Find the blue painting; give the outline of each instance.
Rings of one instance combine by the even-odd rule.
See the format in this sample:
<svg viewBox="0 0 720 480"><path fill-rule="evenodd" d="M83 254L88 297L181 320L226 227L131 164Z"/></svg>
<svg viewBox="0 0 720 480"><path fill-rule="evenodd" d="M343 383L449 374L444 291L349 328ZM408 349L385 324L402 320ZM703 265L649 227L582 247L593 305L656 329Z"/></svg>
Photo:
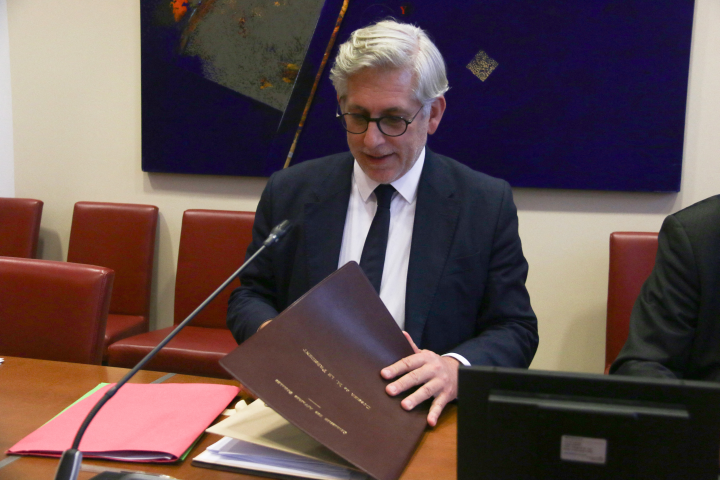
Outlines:
<svg viewBox="0 0 720 480"><path fill-rule="evenodd" d="M663 2L644 0L560 0L416 1L264 0L142 1L143 171L265 176L285 166L347 149L344 132L335 120L336 96L322 58L334 58L337 47L357 28L389 16L426 28L446 59L451 90L446 94L448 106L439 129L427 142L431 149L519 187L632 191L678 191L680 185L694 0Z"/></svg>

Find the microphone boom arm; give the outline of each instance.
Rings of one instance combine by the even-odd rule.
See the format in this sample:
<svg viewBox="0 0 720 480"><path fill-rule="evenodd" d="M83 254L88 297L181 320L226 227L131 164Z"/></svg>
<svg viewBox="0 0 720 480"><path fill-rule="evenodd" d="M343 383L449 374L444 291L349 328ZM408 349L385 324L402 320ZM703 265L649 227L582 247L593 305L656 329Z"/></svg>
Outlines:
<svg viewBox="0 0 720 480"><path fill-rule="evenodd" d="M284 220L273 229L260 248L229 277L203 302L131 370L118 382L106 392L89 413L81 425L75 437L71 448L63 452L56 473L55 480L76 480L79 472L82 459L82 452L78 450L80 441L91 421L108 400L112 398L118 390L144 366L171 340L188 324L253 261L261 253L269 246L277 242L288 231L290 224L289 220Z"/></svg>

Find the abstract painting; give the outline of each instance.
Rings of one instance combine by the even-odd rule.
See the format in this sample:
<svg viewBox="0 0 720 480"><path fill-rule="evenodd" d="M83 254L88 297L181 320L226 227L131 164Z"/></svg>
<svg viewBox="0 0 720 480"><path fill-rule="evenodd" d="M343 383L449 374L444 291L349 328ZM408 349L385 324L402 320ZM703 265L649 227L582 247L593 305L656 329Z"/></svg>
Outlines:
<svg viewBox="0 0 720 480"><path fill-rule="evenodd" d="M336 96L328 75L337 48L355 29L388 16L426 28L446 59L450 88L446 96L448 106L438 132L427 140L429 148L519 187L632 191L678 191L680 185L694 0L659 2L648 0L497 0L444 2L387 0L376 2L325 0L190 0L142 2L143 163L144 171L266 176L285 166L347 149L345 133L335 120Z"/></svg>

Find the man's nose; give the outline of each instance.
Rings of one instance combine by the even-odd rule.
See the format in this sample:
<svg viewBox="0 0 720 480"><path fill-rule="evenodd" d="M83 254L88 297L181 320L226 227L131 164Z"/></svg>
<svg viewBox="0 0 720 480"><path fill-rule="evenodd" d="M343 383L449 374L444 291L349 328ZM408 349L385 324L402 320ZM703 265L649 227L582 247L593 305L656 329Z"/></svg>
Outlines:
<svg viewBox="0 0 720 480"><path fill-rule="evenodd" d="M365 146L372 147L380 145L385 141L384 136L380 130L376 122L370 122L367 130L365 133L364 140Z"/></svg>

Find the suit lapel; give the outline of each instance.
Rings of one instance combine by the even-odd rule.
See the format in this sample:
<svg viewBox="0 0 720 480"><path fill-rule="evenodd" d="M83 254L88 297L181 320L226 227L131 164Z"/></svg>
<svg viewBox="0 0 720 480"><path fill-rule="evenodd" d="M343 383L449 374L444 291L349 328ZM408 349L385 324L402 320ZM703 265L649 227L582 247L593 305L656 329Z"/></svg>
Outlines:
<svg viewBox="0 0 720 480"><path fill-rule="evenodd" d="M417 202L412 238L407 280L405 329L417 345L421 345L422 333L453 241L461 203L455 196L455 182L443 162L427 148L425 162L418 187Z"/></svg>
<svg viewBox="0 0 720 480"><path fill-rule="evenodd" d="M304 229L307 241L306 247L309 287L314 286L337 269L350 193L353 164L353 157L348 153L340 156L313 193L315 200L304 204Z"/></svg>

